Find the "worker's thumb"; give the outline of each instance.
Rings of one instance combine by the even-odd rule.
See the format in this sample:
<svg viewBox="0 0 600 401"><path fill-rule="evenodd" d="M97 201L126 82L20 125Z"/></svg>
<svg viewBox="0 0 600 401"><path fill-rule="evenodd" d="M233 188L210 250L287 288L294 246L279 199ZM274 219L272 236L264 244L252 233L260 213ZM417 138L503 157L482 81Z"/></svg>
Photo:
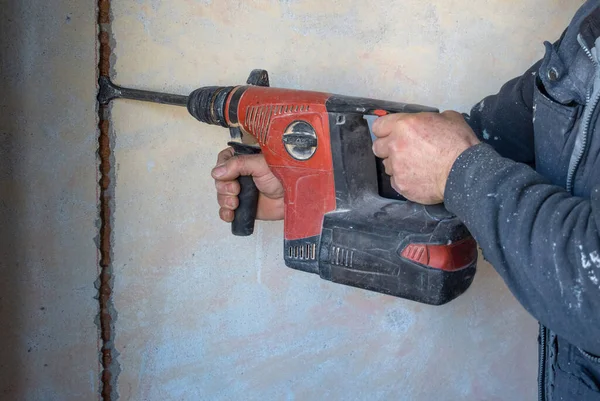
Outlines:
<svg viewBox="0 0 600 401"><path fill-rule="evenodd" d="M263 156L261 155L241 155L239 156L235 156L229 159L225 162L215 167L212 171L212 175L215 179L228 181L229 180L234 180L243 175L250 175L255 177L259 177L270 173L270 170Z"/></svg>

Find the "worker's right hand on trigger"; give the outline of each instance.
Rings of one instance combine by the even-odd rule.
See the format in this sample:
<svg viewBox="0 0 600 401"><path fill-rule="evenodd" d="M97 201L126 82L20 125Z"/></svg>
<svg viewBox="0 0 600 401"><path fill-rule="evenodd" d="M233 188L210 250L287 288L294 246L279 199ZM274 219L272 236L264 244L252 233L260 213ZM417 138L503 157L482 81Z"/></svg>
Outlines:
<svg viewBox="0 0 600 401"><path fill-rule="evenodd" d="M215 180L218 202L220 206L219 214L221 219L227 222L233 221L235 210L239 205L238 196L240 188L237 178L241 175L251 175L260 193L258 204L257 219L264 220L281 220L284 216L284 190L280 181L273 175L266 162L263 155L259 154L255 155L234 156L233 148L229 147L219 153L216 166L212 171L212 175Z"/></svg>

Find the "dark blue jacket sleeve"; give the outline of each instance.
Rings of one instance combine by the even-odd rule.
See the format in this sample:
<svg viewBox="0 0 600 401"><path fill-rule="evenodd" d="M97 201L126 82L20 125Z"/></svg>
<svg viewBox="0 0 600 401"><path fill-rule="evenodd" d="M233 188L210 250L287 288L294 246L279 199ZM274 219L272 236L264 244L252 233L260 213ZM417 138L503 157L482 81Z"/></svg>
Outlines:
<svg viewBox="0 0 600 401"><path fill-rule="evenodd" d="M472 108L469 115L463 115L466 121L474 131L480 140L493 146L500 155L522 163L534 165L533 121L533 95L535 80L541 61L537 61L525 74L506 83L496 95L488 96Z"/></svg>
<svg viewBox="0 0 600 401"><path fill-rule="evenodd" d="M487 144L479 144L463 152L455 162L447 181L445 196L446 207L460 218L469 229L482 248L484 256L495 268L524 307L543 324L575 345L596 355L600 355L600 234L600 188L595 188L590 199L574 197L562 188L551 184L542 176L528 166L503 157Z"/></svg>

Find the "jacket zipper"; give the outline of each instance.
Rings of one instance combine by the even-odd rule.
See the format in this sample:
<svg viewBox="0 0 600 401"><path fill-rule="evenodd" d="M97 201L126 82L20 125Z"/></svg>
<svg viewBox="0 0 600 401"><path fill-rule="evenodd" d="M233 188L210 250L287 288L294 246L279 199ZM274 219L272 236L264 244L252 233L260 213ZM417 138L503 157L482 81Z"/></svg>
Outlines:
<svg viewBox="0 0 600 401"><path fill-rule="evenodd" d="M575 174L587 147L589 129L594 112L600 101L600 90L596 90L597 92L595 97L588 96L587 103L585 107L583 125L578 138L581 144L581 146L573 156L569 164L566 186L567 191L572 192L573 190L573 183ZM600 65L587 46L580 34L577 37L578 42L595 67L595 72L598 76ZM596 85L597 79L595 77L593 85ZM593 88L592 92L597 88Z"/></svg>
<svg viewBox="0 0 600 401"><path fill-rule="evenodd" d="M540 323L540 335L539 354L539 359L538 396L538 401L545 401L545 394L546 356L547 335L545 327Z"/></svg>
<svg viewBox="0 0 600 401"><path fill-rule="evenodd" d="M596 356L593 355L587 352L580 348L578 348L585 358L595 363L600 363L600 357Z"/></svg>

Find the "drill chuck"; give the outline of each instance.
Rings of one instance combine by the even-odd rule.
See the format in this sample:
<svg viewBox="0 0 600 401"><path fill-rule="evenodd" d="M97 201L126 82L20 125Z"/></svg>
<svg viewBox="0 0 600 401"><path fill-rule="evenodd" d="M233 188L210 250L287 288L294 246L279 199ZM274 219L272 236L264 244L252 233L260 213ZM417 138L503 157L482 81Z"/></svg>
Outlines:
<svg viewBox="0 0 600 401"><path fill-rule="evenodd" d="M189 95L187 105L188 110L191 115L198 120L204 123L226 127L228 127L225 117L226 108L225 106L229 95L234 88L231 86L227 87L221 86L209 86L197 89Z"/></svg>

